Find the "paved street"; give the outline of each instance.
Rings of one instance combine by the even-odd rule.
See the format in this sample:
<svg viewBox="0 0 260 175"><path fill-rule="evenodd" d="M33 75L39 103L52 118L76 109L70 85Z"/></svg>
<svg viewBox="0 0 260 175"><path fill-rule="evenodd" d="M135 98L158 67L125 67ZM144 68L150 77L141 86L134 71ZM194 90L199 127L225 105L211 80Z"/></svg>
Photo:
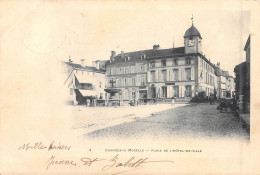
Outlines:
<svg viewBox="0 0 260 175"><path fill-rule="evenodd" d="M231 114L225 113L220 113L216 108L217 104L213 105L205 104L192 104L190 105L182 106L178 106L174 108L170 108L159 112L155 112L144 118L134 118L134 121L121 123L114 126L108 127L90 132L83 135L86 137L96 138L107 137L138 138L140 138L143 136L148 136L153 138L160 137L183 137L194 138L224 138L245 139L249 139L249 135L242 127L237 117ZM156 105L152 107L156 109ZM132 111L136 108L132 107Z"/></svg>

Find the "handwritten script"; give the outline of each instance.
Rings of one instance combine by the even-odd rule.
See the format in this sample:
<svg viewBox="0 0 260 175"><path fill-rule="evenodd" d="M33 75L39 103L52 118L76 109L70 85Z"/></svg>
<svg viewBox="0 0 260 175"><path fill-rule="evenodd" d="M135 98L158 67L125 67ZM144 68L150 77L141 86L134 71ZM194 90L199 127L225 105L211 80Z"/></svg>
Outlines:
<svg viewBox="0 0 260 175"><path fill-rule="evenodd" d="M98 158L94 157L94 158L87 157L83 157L78 160L80 161L74 160L65 160L63 159L59 160L56 156L52 155L45 164L46 164L46 168L47 170L55 166L64 166L79 167L83 166L90 167L95 165L99 167L101 171L106 171L114 169L113 170L113 175L136 170L144 168L144 164L153 163L173 163L173 161L165 160L150 160L146 157L147 158L141 158L131 157L125 161L120 160L119 158L119 154L116 155L109 159L102 158Z"/></svg>
<svg viewBox="0 0 260 175"><path fill-rule="evenodd" d="M25 143L19 146L18 145L18 150L27 152L30 151L46 151L51 153L47 154L48 158L44 165L45 170L55 169L55 167L60 166L71 168L78 168L82 167L89 168L95 166L95 170L106 171L111 171L113 175L119 174L144 168L145 164L158 163L173 163L173 161L167 160L151 160L147 157L143 157L129 156L128 158L119 154L113 156L108 158L104 157L100 158L96 157L83 156L78 158L73 157L68 159L63 157L67 155L61 154L59 158L58 156L54 154L58 151L71 151L72 147L69 145L63 144L60 142L53 141L48 144L41 142L29 143Z"/></svg>

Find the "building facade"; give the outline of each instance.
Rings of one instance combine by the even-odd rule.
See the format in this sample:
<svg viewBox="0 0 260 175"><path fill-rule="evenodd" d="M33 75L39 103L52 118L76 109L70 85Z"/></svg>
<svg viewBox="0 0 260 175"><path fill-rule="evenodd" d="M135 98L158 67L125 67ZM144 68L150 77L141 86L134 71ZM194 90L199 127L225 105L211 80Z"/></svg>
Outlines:
<svg viewBox="0 0 260 175"><path fill-rule="evenodd" d="M65 98L66 103L71 104L86 104L87 99L91 100L96 99L105 99L105 70L100 68L98 67L100 66L95 67L85 66L84 59L82 59L80 64L73 63L71 60L62 62L62 69L64 77L64 88L66 92L66 100Z"/></svg>
<svg viewBox="0 0 260 175"><path fill-rule="evenodd" d="M245 45L244 50L246 53L246 61L236 66L234 69L235 74L236 78L236 93L239 103L239 107L240 113L250 113L250 34Z"/></svg>
<svg viewBox="0 0 260 175"><path fill-rule="evenodd" d="M106 64L107 87L107 91L112 93L112 98L124 100L139 99L171 99L172 97L183 100L188 101L198 93L198 92L205 91L207 96L213 93L216 85L216 80L217 78L214 71L215 67L202 53L202 38L198 30L193 25L185 32L184 39L184 47L161 49L159 45L154 45L152 49L125 53L123 52L117 55L113 50L111 53L110 62Z"/></svg>
<svg viewBox="0 0 260 175"><path fill-rule="evenodd" d="M216 67L215 69L215 73L217 77L217 84L216 88L217 98L232 98L234 96L235 92L235 81L233 76L229 75L229 72L224 70L220 69L220 63L218 62Z"/></svg>
<svg viewBox="0 0 260 175"><path fill-rule="evenodd" d="M136 99L147 98L147 79L148 63L144 56L141 59L141 53L129 53L125 54L122 52L118 55L116 56L115 52L113 50L111 56L110 61L110 63L107 63L106 68L106 75L107 77L106 81L107 89L117 89L121 92L113 94L113 92L109 94L113 95L109 97L111 98L125 100L132 100ZM138 58L139 56L140 54L140 58ZM137 55L137 57L134 56Z"/></svg>

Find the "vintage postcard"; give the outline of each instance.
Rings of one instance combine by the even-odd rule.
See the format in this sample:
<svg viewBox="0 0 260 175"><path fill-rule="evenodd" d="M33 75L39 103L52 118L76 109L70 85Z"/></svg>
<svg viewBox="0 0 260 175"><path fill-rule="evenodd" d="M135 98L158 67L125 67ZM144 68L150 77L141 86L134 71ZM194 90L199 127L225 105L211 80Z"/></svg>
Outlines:
<svg viewBox="0 0 260 175"><path fill-rule="evenodd" d="M260 19L260 1L199 1L163 1L159 0L149 1L113 1L67 0L9 1L5 0L0 2L0 148L0 175L24 174L28 175L85 174L123 175L132 174L260 174L259 109L258 76L260 63L258 57Z"/></svg>

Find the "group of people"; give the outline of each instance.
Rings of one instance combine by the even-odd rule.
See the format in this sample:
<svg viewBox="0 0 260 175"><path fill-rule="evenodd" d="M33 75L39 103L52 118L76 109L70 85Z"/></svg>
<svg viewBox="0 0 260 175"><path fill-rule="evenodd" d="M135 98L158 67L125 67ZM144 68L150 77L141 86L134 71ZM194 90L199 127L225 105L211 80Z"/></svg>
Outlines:
<svg viewBox="0 0 260 175"><path fill-rule="evenodd" d="M86 105L87 107L91 106L95 107L97 104L97 99L95 98L91 98L93 99L86 99Z"/></svg>

